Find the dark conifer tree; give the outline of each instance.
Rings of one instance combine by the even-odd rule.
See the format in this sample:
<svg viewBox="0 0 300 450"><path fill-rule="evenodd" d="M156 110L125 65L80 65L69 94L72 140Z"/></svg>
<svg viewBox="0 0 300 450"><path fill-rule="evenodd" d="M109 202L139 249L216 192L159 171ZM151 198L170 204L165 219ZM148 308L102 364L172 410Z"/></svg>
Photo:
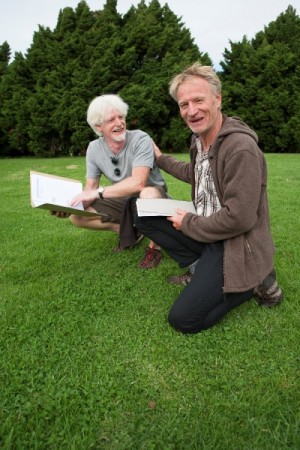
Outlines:
<svg viewBox="0 0 300 450"><path fill-rule="evenodd" d="M6 41L0 48L0 155L21 155L32 154L43 156L75 155L84 153L90 139L96 137L86 123L86 111L89 103L95 96L107 93L119 93L129 105L128 125L130 129L139 128L147 131L165 151L186 151L186 139L189 133L178 113L178 106L168 95L168 88L171 77L197 60L207 65L212 64L209 55L200 52L188 30L166 3L163 7L158 0L153 0L148 4L143 0L135 7L131 6L125 15L120 15L117 10L117 0L107 0L102 10L92 12L85 1L80 1L74 10L68 6L59 12L57 24L53 31L42 26L34 34L32 43L25 56L18 52L10 63L10 49ZM225 49L221 75L223 83L223 109L226 113L239 115L257 131L264 151L300 151L300 127L299 18L293 8L289 7L286 12L282 14L251 41L245 37L241 42L231 44L231 50Z"/></svg>
<svg viewBox="0 0 300 450"><path fill-rule="evenodd" d="M175 73L196 60L201 59L203 63L211 64L209 57L200 53L189 32L166 4L163 8L157 0L152 0L148 7L142 0L136 8L132 7L124 17L124 26L122 34L122 41L126 51L124 61L128 71L128 81L121 90L121 94L130 105L128 126L138 128L148 131L155 141L169 151L186 151L186 140L188 133L182 121L179 117L177 105L170 97L168 93L168 86L171 76Z"/></svg>
<svg viewBox="0 0 300 450"><path fill-rule="evenodd" d="M299 130L300 126L300 112L299 108L300 88L300 19L295 10L290 5L285 12L281 14L262 31L258 33L252 41L248 41L245 36L241 43L231 43L231 51L226 49L224 54L225 62L221 63L223 70L221 77L223 81L223 110L228 113L238 115L242 118L257 131L262 149L267 152L300 152Z"/></svg>
<svg viewBox="0 0 300 450"><path fill-rule="evenodd" d="M34 79L28 69L27 62L22 53L16 53L13 62L9 64L5 72L2 76L0 82L0 97L1 101L0 112L0 131L1 135L0 156L19 156L28 154L28 135L27 131L28 127L30 113L27 102L30 95L34 88Z"/></svg>
<svg viewBox="0 0 300 450"><path fill-rule="evenodd" d="M0 105L3 105L0 108L0 156L6 156L9 152L8 135L7 130L5 126L5 121L3 106L7 97L7 94L5 90L4 85L3 78L7 71L9 64L11 53L10 47L8 43L4 42L0 47Z"/></svg>

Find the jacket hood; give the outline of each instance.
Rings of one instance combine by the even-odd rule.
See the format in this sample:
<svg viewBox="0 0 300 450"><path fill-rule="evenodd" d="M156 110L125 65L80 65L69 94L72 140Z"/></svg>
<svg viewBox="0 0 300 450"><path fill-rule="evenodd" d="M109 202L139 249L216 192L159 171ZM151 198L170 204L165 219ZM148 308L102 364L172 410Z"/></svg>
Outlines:
<svg viewBox="0 0 300 450"><path fill-rule="evenodd" d="M220 138L220 137L224 137L230 134L237 133L243 133L253 138L256 143L258 143L258 137L255 131L254 131L245 123L238 117L232 116L234 117L228 117L225 115L223 115L223 124L221 129L217 137Z"/></svg>

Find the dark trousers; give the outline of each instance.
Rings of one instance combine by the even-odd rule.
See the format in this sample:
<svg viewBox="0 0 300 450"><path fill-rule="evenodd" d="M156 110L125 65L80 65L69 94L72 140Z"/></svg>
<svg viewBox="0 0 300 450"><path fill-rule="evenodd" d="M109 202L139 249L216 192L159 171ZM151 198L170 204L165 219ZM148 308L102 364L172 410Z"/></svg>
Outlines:
<svg viewBox="0 0 300 450"><path fill-rule="evenodd" d="M186 286L173 305L168 316L169 323L177 330L186 333L195 333L213 326L219 321L231 310L251 298L253 294L253 289L240 293L224 293L223 259L224 249L223 241L206 244L196 241L186 236L180 231L175 230L171 223L165 217L136 217L136 226L142 233L164 249L169 255L177 261L180 267L186 267L199 259L195 272L190 283Z"/></svg>

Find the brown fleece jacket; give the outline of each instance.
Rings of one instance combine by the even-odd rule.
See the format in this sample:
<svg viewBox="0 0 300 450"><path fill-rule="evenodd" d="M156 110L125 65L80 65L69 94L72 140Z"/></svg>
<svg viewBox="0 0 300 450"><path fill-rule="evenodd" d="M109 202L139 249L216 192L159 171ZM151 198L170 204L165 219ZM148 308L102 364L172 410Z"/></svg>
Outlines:
<svg viewBox="0 0 300 450"><path fill-rule="evenodd" d="M267 194L267 171L265 158L258 146L257 134L238 118L223 116L223 124L209 151L209 160L216 189L222 208L217 212L208 217L204 217L189 213L184 217L182 230L184 234L198 241L207 243L224 240L224 292L241 292L246 291L258 285L271 271L273 267L274 246L271 235ZM192 195L193 201L195 194L195 182L194 169L197 150L195 143L195 137L193 137L190 152L191 162L187 163L177 160L170 156L162 155L157 162L159 167L175 177L192 185Z"/></svg>

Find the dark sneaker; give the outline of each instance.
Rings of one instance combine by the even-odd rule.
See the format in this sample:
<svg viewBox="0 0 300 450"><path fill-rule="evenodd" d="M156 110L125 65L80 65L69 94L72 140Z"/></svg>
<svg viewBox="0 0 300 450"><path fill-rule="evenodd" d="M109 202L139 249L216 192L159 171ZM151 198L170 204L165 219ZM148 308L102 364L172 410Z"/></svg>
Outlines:
<svg viewBox="0 0 300 450"><path fill-rule="evenodd" d="M139 264L139 268L146 269L150 269L155 268L158 266L162 259L162 253L160 249L148 247L145 251L145 253L144 257L140 263Z"/></svg>
<svg viewBox="0 0 300 450"><path fill-rule="evenodd" d="M258 287L254 289L254 294L260 306L271 307L279 305L282 301L284 297L283 293L277 282L275 270L273 270Z"/></svg>
<svg viewBox="0 0 300 450"><path fill-rule="evenodd" d="M185 273L184 274L176 276L172 276L168 277L167 281L171 284L180 285L185 285L189 284L192 278L192 275L189 271Z"/></svg>

